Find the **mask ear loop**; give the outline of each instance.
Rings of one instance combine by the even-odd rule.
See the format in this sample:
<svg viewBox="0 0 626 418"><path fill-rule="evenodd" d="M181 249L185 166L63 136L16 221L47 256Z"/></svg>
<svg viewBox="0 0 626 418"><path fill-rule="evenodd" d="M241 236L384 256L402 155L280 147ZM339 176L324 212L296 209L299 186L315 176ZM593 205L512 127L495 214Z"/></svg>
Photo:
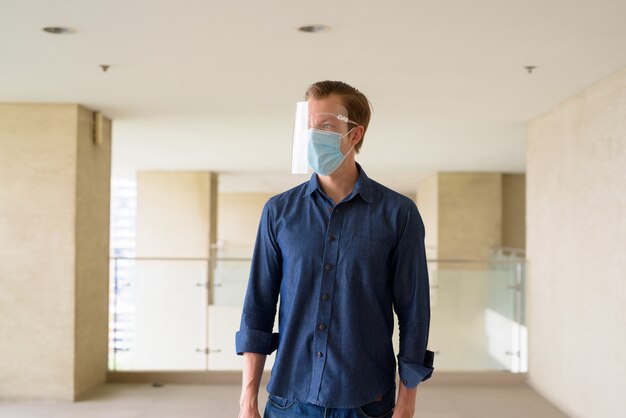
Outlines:
<svg viewBox="0 0 626 418"><path fill-rule="evenodd" d="M352 132L352 131L359 125L355 126L351 129L345 134L342 136L341 136L340 140L341 140ZM345 160L345 159L350 153L354 148L356 146L354 145L345 153L347 154L343 155L343 159Z"/></svg>

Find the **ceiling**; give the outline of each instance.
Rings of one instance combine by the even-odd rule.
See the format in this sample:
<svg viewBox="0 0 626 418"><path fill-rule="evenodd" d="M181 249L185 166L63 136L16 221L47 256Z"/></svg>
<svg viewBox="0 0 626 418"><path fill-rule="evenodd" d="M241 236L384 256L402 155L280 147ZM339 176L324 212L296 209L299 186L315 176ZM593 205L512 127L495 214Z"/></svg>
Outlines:
<svg viewBox="0 0 626 418"><path fill-rule="evenodd" d="M308 2L296 0L167 1L161 0L0 0L0 102L79 102L114 119L114 173L124 176L138 169L210 170L222 173L221 190L277 191L303 180L289 174L294 109L310 82L326 79L344 80L366 93L373 105L373 118L358 159L371 177L410 195L419 179L435 171L525 171L525 122L626 65L626 0L573 1L569 0L380 1L346 0ZM314 35L296 31L298 26L323 23L332 30ZM51 35L40 30L46 26L67 26L76 30L72 35ZM530 65L538 67L530 75L524 67ZM100 64L110 65L108 72L101 71Z"/></svg>

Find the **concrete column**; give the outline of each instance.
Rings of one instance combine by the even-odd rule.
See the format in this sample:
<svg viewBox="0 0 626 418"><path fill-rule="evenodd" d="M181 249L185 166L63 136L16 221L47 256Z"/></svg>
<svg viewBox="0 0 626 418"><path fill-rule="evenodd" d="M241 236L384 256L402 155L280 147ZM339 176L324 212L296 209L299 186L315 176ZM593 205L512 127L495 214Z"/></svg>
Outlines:
<svg viewBox="0 0 626 418"><path fill-rule="evenodd" d="M501 247L523 248L525 244L525 176L521 174L479 173L438 173L418 183L417 191L417 204L424 221L426 229L426 242L429 258L486 260L489 256L491 249Z"/></svg>
<svg viewBox="0 0 626 418"><path fill-rule="evenodd" d="M217 173L208 173L209 179L209 184L208 193L209 201L208 214L209 222L208 233L209 251L210 267L208 275L208 280L209 286L213 287L215 283L215 272L217 268L217 250L218 228L218 177ZM210 291L208 295L208 304L214 304L214 292Z"/></svg>
<svg viewBox="0 0 626 418"><path fill-rule="evenodd" d="M502 184L501 175L497 173L439 173L439 235L438 256L443 259L471 259L478 260L488 258L491 248L502 246Z"/></svg>
<svg viewBox="0 0 626 418"><path fill-rule="evenodd" d="M502 243L503 247L522 249L526 248L526 174L503 174L502 179Z"/></svg>
<svg viewBox="0 0 626 418"><path fill-rule="evenodd" d="M0 104L0 356L2 363L0 370L0 399L74 400L93 387L106 381L108 346L108 299L111 138L110 120L100 118L99 143L94 142L95 121L93 112L78 105Z"/></svg>

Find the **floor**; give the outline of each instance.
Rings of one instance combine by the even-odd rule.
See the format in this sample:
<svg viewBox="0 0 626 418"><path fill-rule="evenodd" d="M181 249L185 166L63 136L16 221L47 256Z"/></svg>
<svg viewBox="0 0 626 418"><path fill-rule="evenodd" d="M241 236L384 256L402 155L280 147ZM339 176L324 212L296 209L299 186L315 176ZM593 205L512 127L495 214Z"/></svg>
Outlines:
<svg viewBox="0 0 626 418"><path fill-rule="evenodd" d="M192 385L170 384L159 387L143 384L110 383L96 388L83 400L75 403L53 402L0 402L0 418L204 418L235 418L238 414L239 387L232 385ZM459 385L424 385L418 389L416 417L425 418L562 418L567 417L526 385L489 386L477 387ZM265 395L261 401L265 404Z"/></svg>

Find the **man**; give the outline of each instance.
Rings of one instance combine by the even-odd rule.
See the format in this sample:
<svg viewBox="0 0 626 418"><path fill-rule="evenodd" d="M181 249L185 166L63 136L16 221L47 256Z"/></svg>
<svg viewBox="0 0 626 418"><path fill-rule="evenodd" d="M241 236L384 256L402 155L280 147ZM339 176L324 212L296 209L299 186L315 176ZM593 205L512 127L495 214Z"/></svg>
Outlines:
<svg viewBox="0 0 626 418"><path fill-rule="evenodd" d="M264 207L257 236L240 328L236 338L237 353L244 357L243 381L239 417L259 418L258 391L266 356L277 349L264 417L381 417L408 418L414 415L417 384L429 378L433 370L433 353L427 350L430 314L428 277L424 246L424 227L416 206L411 200L369 179L355 159L355 153L359 152L370 118L370 103L361 92L343 82L323 81L311 85L305 95L308 105L308 164L315 172L309 181L270 199ZM395 396L396 363L392 340L394 320L393 310L398 314L400 349L398 357L400 382L396 401ZM279 333L272 333L279 294L280 298Z"/></svg>

